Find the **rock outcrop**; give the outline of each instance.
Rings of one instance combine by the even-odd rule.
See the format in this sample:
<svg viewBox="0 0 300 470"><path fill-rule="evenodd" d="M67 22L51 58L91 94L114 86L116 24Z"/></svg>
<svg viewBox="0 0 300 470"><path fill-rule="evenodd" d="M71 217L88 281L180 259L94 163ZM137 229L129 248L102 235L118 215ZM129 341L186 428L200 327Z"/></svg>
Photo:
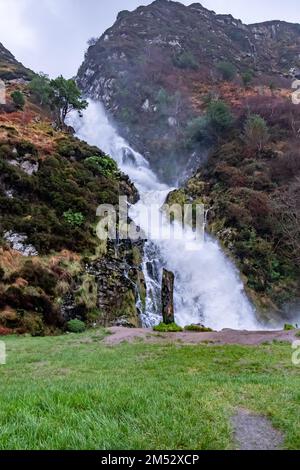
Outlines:
<svg viewBox="0 0 300 470"><path fill-rule="evenodd" d="M19 62L15 58L3 45L4 44L0 43L0 80L19 80L28 81L32 77L33 73Z"/></svg>
<svg viewBox="0 0 300 470"><path fill-rule="evenodd" d="M162 285L162 308L163 322L166 324L171 324L175 322L174 311L174 273L170 272L165 269L163 270Z"/></svg>

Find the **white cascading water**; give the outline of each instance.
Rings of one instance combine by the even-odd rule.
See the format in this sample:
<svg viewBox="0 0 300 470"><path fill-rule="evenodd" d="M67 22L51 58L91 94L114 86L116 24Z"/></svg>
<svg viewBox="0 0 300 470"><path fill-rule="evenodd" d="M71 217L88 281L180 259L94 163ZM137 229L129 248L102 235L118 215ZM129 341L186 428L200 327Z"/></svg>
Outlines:
<svg viewBox="0 0 300 470"><path fill-rule="evenodd" d="M160 298L161 294L161 279L163 267L175 273L175 288L174 297L176 322L181 326L200 323L217 330L225 328L255 330L259 328L255 313L244 292L243 285L233 264L227 259L216 241L207 236L204 243L196 242L193 230L185 228L184 239L178 240L172 239L166 240L162 237L157 239L159 227L153 227L145 246L145 251L143 267L147 288L147 297L146 306L142 314L143 326L152 326L161 320ZM169 192L174 189L160 183L144 157L130 148L124 139L119 136L109 120L101 103L89 101L89 105L82 118L72 116L72 124L76 131L79 138L99 147L113 158L118 164L121 170L131 178L140 193L140 201L130 209L130 217L141 229L145 228L148 209L153 204L158 210L164 203ZM170 223L166 218L163 230L170 231ZM195 245L191 251L191 244Z"/></svg>

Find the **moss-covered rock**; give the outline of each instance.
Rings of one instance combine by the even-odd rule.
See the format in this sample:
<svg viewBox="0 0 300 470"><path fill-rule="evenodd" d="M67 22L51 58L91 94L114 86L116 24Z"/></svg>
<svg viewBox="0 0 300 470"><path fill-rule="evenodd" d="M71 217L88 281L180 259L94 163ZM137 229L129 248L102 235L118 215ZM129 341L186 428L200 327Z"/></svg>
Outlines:
<svg viewBox="0 0 300 470"><path fill-rule="evenodd" d="M183 330L182 328L175 323L168 324L162 323L161 323L153 328L153 330L156 332L160 332L165 333L169 332L171 333L182 332Z"/></svg>

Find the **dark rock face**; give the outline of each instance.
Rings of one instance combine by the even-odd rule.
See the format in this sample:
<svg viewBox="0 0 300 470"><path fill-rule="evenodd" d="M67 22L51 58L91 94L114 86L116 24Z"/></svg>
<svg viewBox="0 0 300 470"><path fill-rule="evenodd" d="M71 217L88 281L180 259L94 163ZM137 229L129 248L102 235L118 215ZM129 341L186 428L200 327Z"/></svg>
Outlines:
<svg viewBox="0 0 300 470"><path fill-rule="evenodd" d="M26 68L19 62L15 58L0 42L0 79L5 80L28 80L34 74L30 70Z"/></svg>
<svg viewBox="0 0 300 470"><path fill-rule="evenodd" d="M90 309L97 311L97 318L95 318L95 322L104 326L115 326L136 327L140 326L140 312L137 305L142 304L145 298L146 292L144 277L140 266L140 262L142 258L143 248L142 244L137 243L133 244L129 241L122 241L117 244L109 241L102 256L94 260L87 261L84 270L78 278L71 291L65 295L61 312L65 321L75 318L80 318L85 321L90 319L85 305L79 302L77 293L85 287Z"/></svg>
<svg viewBox="0 0 300 470"><path fill-rule="evenodd" d="M95 44L89 48L84 62L78 71L78 82L83 91L94 99L102 101L107 109L114 117L122 134L140 151L145 154L155 169L166 179L171 180L181 175L183 168L194 167L200 161L202 149L186 148L185 135L187 120L194 116L195 83L213 84L218 78L217 66L222 60L232 63L240 74L250 69L262 80L270 81L292 76L299 66L300 42L300 26L278 21L267 22L248 26L228 15L218 15L196 3L189 6L166 0L158 0L147 6L142 6L133 12L125 11L120 13L115 24L103 34ZM178 171L174 174L175 160Z"/></svg>
<svg viewBox="0 0 300 470"><path fill-rule="evenodd" d="M163 273L162 284L162 308L163 322L166 324L170 324L175 322L174 313L174 274L171 272L164 269Z"/></svg>
<svg viewBox="0 0 300 470"><path fill-rule="evenodd" d="M114 325L118 326L137 327L141 326L140 321L139 312L137 307L138 299L144 299L146 290L145 283L139 262L139 258L141 259L143 247L138 244L133 245L131 241L122 241L118 244L109 241L107 252L105 258L89 263L86 269L88 273L94 275L98 288L98 293L97 306L103 313L102 324L110 326ZM134 253L138 253L138 257L134 257Z"/></svg>

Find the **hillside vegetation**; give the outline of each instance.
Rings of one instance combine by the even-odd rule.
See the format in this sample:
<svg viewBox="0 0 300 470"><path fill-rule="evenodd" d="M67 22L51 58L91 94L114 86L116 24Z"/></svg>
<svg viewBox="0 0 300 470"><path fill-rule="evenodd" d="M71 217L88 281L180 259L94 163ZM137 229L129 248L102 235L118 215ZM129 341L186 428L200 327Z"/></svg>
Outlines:
<svg viewBox="0 0 300 470"><path fill-rule="evenodd" d="M100 242L96 235L96 209L101 204L117 204L119 195L127 195L130 202L138 201L137 191L126 175L121 174L114 161L97 148L80 141L73 136L74 131L54 122L52 110L49 105L41 104L40 98L32 90L32 79L36 81L38 76L27 76L24 67L15 60L8 51L0 49L0 60L11 69L11 75L5 78L7 103L0 105L0 335L29 332L36 337L65 330L68 320L79 319L88 323L113 324L117 321L139 323L135 303L135 288L132 280L142 276L139 269L139 247L134 248L129 244L121 244L117 253L112 243ZM64 79L58 78L60 84Z"/></svg>
<svg viewBox="0 0 300 470"><path fill-rule="evenodd" d="M246 287L261 313L267 314L277 312L281 315L294 316L299 307L300 285L300 262L300 160L298 128L300 128L300 107L279 95L256 98L246 98L242 107L226 107L223 102L215 101L208 105L204 120L195 123L192 138L200 141L209 138L214 138L214 148L207 160L181 190L173 193L169 196L169 202L186 202L203 203L209 211L208 228L212 234L218 238L229 254L233 257L243 276ZM217 137L213 137L215 131Z"/></svg>

